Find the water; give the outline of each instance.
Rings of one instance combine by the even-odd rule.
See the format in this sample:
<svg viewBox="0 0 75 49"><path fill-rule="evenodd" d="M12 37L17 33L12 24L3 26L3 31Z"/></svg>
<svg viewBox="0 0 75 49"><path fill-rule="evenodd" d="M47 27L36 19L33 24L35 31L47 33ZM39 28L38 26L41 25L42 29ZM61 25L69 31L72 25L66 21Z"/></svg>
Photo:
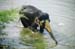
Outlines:
<svg viewBox="0 0 75 49"><path fill-rule="evenodd" d="M55 45L48 46L51 44L48 45L48 43L53 43L51 42L50 42L48 33L46 36L45 34L47 33L41 34L38 32L33 33L35 32L31 33L33 32L27 28L23 28L20 23L14 22L12 22L4 25L6 26L3 28L1 24L1 28L0 26L1 30L0 35L0 45L1 47L5 47L5 49L44 49L50 47L55 47L56 46L54 42L53 44ZM47 36L48 34L48 38ZM18 25L17 26L17 24L18 24ZM53 41L53 40L52 39L52 41Z"/></svg>
<svg viewBox="0 0 75 49"><path fill-rule="evenodd" d="M0 26L0 48L3 49L57 49L61 48L64 49L62 48L66 49L70 49L68 48L73 49L75 48L74 45L74 41L71 42L71 44L69 44L70 42L70 40L74 40L73 36L69 37L63 35L65 34L56 33L58 32L54 33L53 33L55 37L58 42L58 44L56 45L54 40L50 37L49 33L48 33L45 29L43 34L41 34L37 32L33 33L35 32L31 33L33 32L27 28L23 28L22 24L19 22L19 23L15 21L12 22L7 24L2 25L1 23ZM62 38L59 38L60 37ZM5 48L2 48L3 47Z"/></svg>
<svg viewBox="0 0 75 49"><path fill-rule="evenodd" d="M21 0L17 1L19 0L15 0L11 1L13 0L5 1L4 3L4 0L1 0L0 4L0 6L1 4L0 9L4 9L2 10L7 9L17 7L23 4L25 5L28 4L33 5L45 12L49 13L51 21L51 23L52 31L55 37L58 42L58 45L56 46L52 46L52 43L55 43L53 41L47 32L45 32L43 36L44 37L43 41L44 39L45 44L47 44L46 49L61 49L59 48L64 49L75 49L75 25L74 27L75 23L74 20L75 20L74 16L75 16L74 12L75 14L75 0L47 0L49 1L43 0L36 0L38 1L34 0L29 1L31 0ZM11 49L14 47L16 47L16 49L17 49L17 47L25 48L26 49L26 48L30 49L34 48L30 45L32 44L27 43L29 44L25 43L27 44L21 44L23 43L19 40L19 36L22 30L25 30L21 27L16 27L17 24L19 24L15 22L15 23L6 24L5 26L7 27L2 26L4 27L1 26L0 31L0 35L5 36L3 37L4 38L0 37L0 43L4 45L11 45L9 46L10 48ZM34 37L33 40L30 41L34 41ZM12 4L13 3L15 4Z"/></svg>

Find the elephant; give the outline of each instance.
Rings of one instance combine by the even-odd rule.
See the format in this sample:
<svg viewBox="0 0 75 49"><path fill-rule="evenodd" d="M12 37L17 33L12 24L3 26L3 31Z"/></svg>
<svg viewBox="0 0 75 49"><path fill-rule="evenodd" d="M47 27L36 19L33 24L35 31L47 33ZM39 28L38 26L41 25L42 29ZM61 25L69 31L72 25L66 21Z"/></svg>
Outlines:
<svg viewBox="0 0 75 49"><path fill-rule="evenodd" d="M49 33L53 39L55 41L56 41L56 45L57 43L56 39L55 38L51 32L52 32L51 29L50 24L49 26L50 22L49 15L50 14L43 12L35 7L30 5L26 5L28 6L23 6L21 10L20 9L19 14L23 15L20 17L20 19L24 27L27 28L29 27L32 28L33 31L36 30L40 32L41 33L45 32L44 31L45 28ZM37 27L41 28L38 30Z"/></svg>

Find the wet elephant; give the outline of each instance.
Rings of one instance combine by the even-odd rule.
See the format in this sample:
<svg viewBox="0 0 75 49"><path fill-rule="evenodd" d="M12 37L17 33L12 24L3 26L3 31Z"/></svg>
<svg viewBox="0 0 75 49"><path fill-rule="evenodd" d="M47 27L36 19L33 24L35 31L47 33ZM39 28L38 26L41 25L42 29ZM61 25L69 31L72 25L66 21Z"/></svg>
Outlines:
<svg viewBox="0 0 75 49"><path fill-rule="evenodd" d="M23 25L23 26L27 28L28 27L32 28L33 32L35 30L37 30L38 25L40 27L39 32L42 33L43 33L44 29L46 29L49 33L51 37L52 37L54 41L56 41L56 45L57 43L56 39L55 38L51 32L53 32L51 30L50 23L49 14L47 13L42 12L42 11L37 9L37 8L30 6L26 6L21 9L23 10L20 10L20 14L24 15L21 17L20 18Z"/></svg>

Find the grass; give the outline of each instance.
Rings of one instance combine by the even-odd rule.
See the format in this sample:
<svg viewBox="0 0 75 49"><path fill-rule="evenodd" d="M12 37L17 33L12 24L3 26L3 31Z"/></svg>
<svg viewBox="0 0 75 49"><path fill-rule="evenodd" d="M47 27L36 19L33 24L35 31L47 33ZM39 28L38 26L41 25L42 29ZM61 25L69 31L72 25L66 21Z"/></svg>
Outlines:
<svg viewBox="0 0 75 49"><path fill-rule="evenodd" d="M0 10L0 22L6 23L5 22L13 21L16 16L18 12L16 9L12 9L8 10Z"/></svg>
<svg viewBox="0 0 75 49"><path fill-rule="evenodd" d="M27 44L32 45L33 48L34 46L34 49L45 49L45 44L43 40L43 35L38 32L32 33L32 31L30 29L26 28L24 28L21 32L20 34L21 36L20 40L21 39L23 43L22 44L26 43L24 44L26 45Z"/></svg>
<svg viewBox="0 0 75 49"><path fill-rule="evenodd" d="M27 28L23 28L20 34L20 39L22 42L22 44L27 45L33 45L31 46L36 48L34 49L45 49L45 45L43 39L43 35L38 32L32 33L32 30L31 30ZM0 24L1 22L4 23L8 23L9 21L13 21L18 15L18 10L14 9L9 9L11 10L1 10L0 13ZM4 34L3 33L3 35L4 35Z"/></svg>

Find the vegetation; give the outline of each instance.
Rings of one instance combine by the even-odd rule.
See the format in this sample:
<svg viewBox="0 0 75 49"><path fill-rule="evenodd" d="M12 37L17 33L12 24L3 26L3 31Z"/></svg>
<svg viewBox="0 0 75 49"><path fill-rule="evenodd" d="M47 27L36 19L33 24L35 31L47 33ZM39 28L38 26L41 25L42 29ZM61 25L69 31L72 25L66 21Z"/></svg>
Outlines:
<svg viewBox="0 0 75 49"><path fill-rule="evenodd" d="M0 22L4 22L2 23L8 22L14 20L14 19L16 16L18 12L16 9L11 9L9 10L0 10Z"/></svg>
<svg viewBox="0 0 75 49"><path fill-rule="evenodd" d="M31 45L31 46L35 48L33 49L45 49L45 44L43 40L43 35L38 32L33 33L32 30L31 30L27 28L23 28L21 32L20 31L20 36L21 44L26 45ZM3 30L1 29L6 27L2 24L1 25L1 21L3 23L8 23L9 21L13 21L15 17L16 18L18 15L18 10L16 9L12 9L8 10L0 10L0 30ZM2 35L7 35L1 31L3 33L0 33Z"/></svg>
<svg viewBox="0 0 75 49"><path fill-rule="evenodd" d="M34 47L34 49L45 49L45 44L43 40L43 35L38 32L34 32L34 33L29 29L28 28L24 28L21 32L20 36L21 34L21 38L19 39L21 39L23 43L21 44L28 45L32 45L30 46Z"/></svg>

